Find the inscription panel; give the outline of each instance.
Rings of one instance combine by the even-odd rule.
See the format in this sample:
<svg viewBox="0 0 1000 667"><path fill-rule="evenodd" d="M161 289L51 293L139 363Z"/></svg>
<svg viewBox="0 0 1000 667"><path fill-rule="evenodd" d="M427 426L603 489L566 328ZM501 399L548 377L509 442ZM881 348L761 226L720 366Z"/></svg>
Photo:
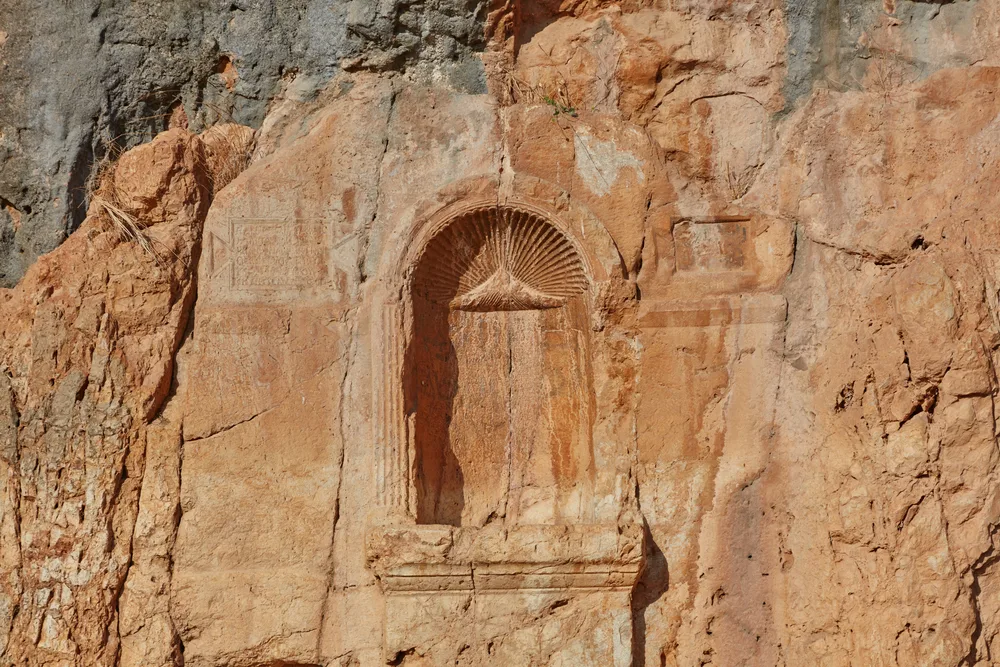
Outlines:
<svg viewBox="0 0 1000 667"><path fill-rule="evenodd" d="M347 292L348 269L355 262L356 236L335 221L304 219L285 220L267 219L231 219L206 231L204 249L208 283L208 293L213 301L240 303L307 303L338 301L344 298Z"/></svg>
<svg viewBox="0 0 1000 667"><path fill-rule="evenodd" d="M747 231L745 220L682 220L676 223L673 228L676 269L680 272L699 272L739 271L744 268Z"/></svg>
<svg viewBox="0 0 1000 667"><path fill-rule="evenodd" d="M324 286L328 284L331 274L329 251L331 244L329 226L321 223L301 222L235 222L231 222L232 260L231 286L235 289L262 290Z"/></svg>

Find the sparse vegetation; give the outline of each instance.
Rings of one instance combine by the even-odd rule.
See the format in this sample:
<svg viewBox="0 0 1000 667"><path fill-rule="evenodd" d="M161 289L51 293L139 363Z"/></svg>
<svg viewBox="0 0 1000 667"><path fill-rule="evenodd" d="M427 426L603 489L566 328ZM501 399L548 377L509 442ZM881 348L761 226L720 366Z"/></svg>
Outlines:
<svg viewBox="0 0 1000 667"><path fill-rule="evenodd" d="M145 234L136 218L101 194L95 194L92 201L101 208L107 218L118 231L123 240L133 241L147 254L154 258L160 264L161 260L153 245L152 240Z"/></svg>
<svg viewBox="0 0 1000 667"><path fill-rule="evenodd" d="M212 126L200 136L204 145L205 170L211 181L213 195L218 192L247 168L251 162L255 144L253 130L248 127L230 123Z"/></svg>
<svg viewBox="0 0 1000 667"><path fill-rule="evenodd" d="M94 169L88 182L87 200L95 207L118 233L122 241L133 242L146 254L153 258L159 264L163 263L153 244L153 240L144 231L138 219L121 204L122 198L115 181L115 165L120 155L124 152L116 141L106 138L105 143L107 149L104 156Z"/></svg>
<svg viewBox="0 0 1000 667"><path fill-rule="evenodd" d="M500 92L504 105L510 105L520 103L543 103L553 107L553 116L566 115L573 117L578 117L577 105L569 97L565 80L557 72L558 80L548 86L534 85L521 78L514 70L512 65L505 62L494 64L492 77L500 83Z"/></svg>
<svg viewBox="0 0 1000 667"><path fill-rule="evenodd" d="M543 96L543 101L554 109L553 115L566 114L576 118L578 115L574 106L567 106L557 101L546 95L547 96Z"/></svg>

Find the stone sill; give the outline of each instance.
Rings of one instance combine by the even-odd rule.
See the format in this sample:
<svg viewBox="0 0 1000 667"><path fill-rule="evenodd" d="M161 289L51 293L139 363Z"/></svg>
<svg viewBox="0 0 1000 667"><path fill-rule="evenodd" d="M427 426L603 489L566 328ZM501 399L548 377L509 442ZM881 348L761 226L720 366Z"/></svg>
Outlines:
<svg viewBox="0 0 1000 667"><path fill-rule="evenodd" d="M539 525L506 529L490 526L481 528L434 525L382 526L369 530L367 542L368 561L388 592L409 592L631 589L642 569L642 530L637 526L604 525L563 526Z"/></svg>

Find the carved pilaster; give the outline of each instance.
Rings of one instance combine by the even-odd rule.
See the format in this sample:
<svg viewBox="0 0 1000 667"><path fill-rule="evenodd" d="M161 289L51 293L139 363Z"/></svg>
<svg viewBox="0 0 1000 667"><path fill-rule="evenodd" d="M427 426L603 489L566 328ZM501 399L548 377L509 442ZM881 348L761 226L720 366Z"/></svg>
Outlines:
<svg viewBox="0 0 1000 667"><path fill-rule="evenodd" d="M388 303L383 307L380 332L374 338L376 344L373 380L375 384L374 399L374 414L376 458L377 465L376 472L377 497L379 505L393 513L409 512L409 485L408 478L409 456L403 400L402 376L404 355L403 310L400 303Z"/></svg>

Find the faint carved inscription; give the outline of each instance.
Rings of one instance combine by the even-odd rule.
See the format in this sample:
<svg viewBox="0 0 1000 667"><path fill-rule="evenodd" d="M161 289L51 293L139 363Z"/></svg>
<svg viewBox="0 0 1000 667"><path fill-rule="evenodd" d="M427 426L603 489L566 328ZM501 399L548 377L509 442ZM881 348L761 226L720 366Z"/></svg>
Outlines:
<svg viewBox="0 0 1000 667"><path fill-rule="evenodd" d="M343 295L346 288L346 270L353 258L349 244L355 237L349 234L335 240L337 230L332 222L317 220L279 220L239 219L217 226L206 234L205 248L209 278L216 292L227 300L253 302L264 301L311 301Z"/></svg>
<svg viewBox="0 0 1000 667"><path fill-rule="evenodd" d="M330 243L328 226L320 223L300 222L232 222L232 242L233 262L232 287L239 289L263 289L316 286L328 283L330 276L329 253Z"/></svg>
<svg viewBox="0 0 1000 667"><path fill-rule="evenodd" d="M701 220L681 220L674 225L673 231L676 267L678 271L690 272L699 271L713 272L742 270L744 265L744 250L747 237L746 220L726 219L718 220L705 219Z"/></svg>

